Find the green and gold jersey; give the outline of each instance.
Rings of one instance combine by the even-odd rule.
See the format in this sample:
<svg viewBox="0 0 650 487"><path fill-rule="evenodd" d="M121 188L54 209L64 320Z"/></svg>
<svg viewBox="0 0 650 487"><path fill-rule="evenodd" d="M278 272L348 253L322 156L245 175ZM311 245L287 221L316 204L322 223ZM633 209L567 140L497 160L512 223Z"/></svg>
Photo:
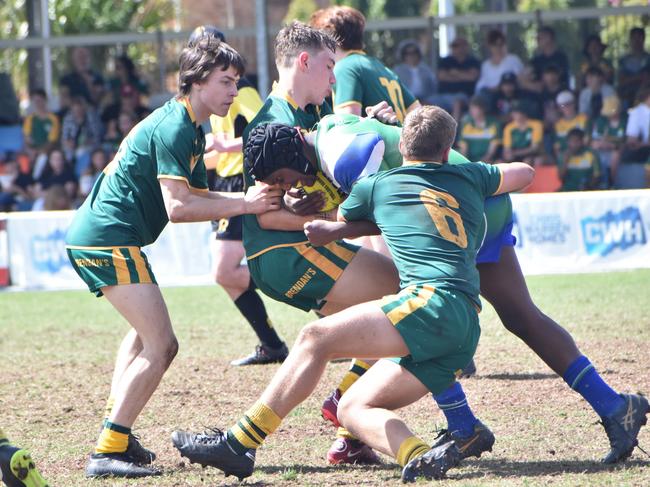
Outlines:
<svg viewBox="0 0 650 487"><path fill-rule="evenodd" d="M44 146L48 143L57 143L61 133L61 125L57 116L52 113L47 113L44 119L35 114L31 114L26 117L23 124L23 133L25 137L30 137L34 147L39 148Z"/></svg>
<svg viewBox="0 0 650 487"><path fill-rule="evenodd" d="M508 123L504 128L503 139L503 144L505 148L518 149L522 149L531 147L536 144L541 144L543 137L543 124L539 120L529 119L523 129L513 122Z"/></svg>
<svg viewBox="0 0 650 487"><path fill-rule="evenodd" d="M470 161L478 161L483 159L483 157L487 152L492 141L500 142L502 136L500 123L495 118L487 116L483 124L478 124L469 114L462 120L460 132L460 139L467 147L466 155Z"/></svg>
<svg viewBox="0 0 650 487"><path fill-rule="evenodd" d="M263 105L263 103L257 90L242 77L238 86L238 94L235 98L226 116L222 117L214 115L210 116L210 121L211 129L213 134L218 134L227 139L234 139L240 137L243 131L241 127L246 125L251 122ZM236 152L226 152L216 154L216 172L218 176L225 178L243 173L243 155L241 150Z"/></svg>
<svg viewBox="0 0 650 487"><path fill-rule="evenodd" d="M578 191L590 188L592 181L596 178L600 177L600 161L597 153L585 147L583 150L567 158L566 161L561 163L561 167L566 165L566 173L563 179L563 184L560 191Z"/></svg>
<svg viewBox="0 0 650 487"><path fill-rule="evenodd" d="M364 51L353 50L345 57L336 63L334 70L336 80L333 97L335 109L354 104L361 106L363 115L366 107L375 105L383 101L388 102L393 108L399 121L403 122L408 110L417 100L403 83L399 79L396 74L377 59L367 55Z"/></svg>
<svg viewBox="0 0 650 487"><path fill-rule="evenodd" d="M308 105L305 111L301 109L289 95L275 88L269 96L255 118L249 124L243 132L243 143L246 144L250 131L258 125L265 123L279 123L311 130L320 121L321 117L332 113L330 106L326 102L318 107ZM274 248L292 246L308 241L303 231L289 231L267 230L261 228L256 215L243 215L243 244L245 248L247 258L252 259ZM249 174L244 174L246 186L255 184Z"/></svg>
<svg viewBox="0 0 650 487"><path fill-rule="evenodd" d="M627 122L626 118L622 116L619 119L615 124L612 124L609 118L601 115L594 120L590 119L588 122L586 133L593 140L606 140L620 144L624 141Z"/></svg>
<svg viewBox="0 0 650 487"><path fill-rule="evenodd" d="M67 234L66 242L69 247L145 246L155 241L168 221L159 180L165 178L185 181L192 189L207 190L207 176L203 158L205 139L203 130L197 123L188 98L170 100L134 127L121 144L116 156L100 176L86 200L77 212Z"/></svg>
<svg viewBox="0 0 650 487"><path fill-rule="evenodd" d="M479 279L475 264L476 255L484 235L484 200L498 191L502 178L500 170L495 166L480 163L452 165L448 164L420 163L414 161L401 167L381 172L358 181L348 198L340 205L340 211L347 220L370 220L378 225L390 250L400 276L402 290L411 285L432 284L436 287L462 291L479 307Z"/></svg>
<svg viewBox="0 0 650 487"><path fill-rule="evenodd" d="M555 122L554 126L555 134L555 139L559 146L560 152L566 150L567 144L567 137L570 130L574 128L579 128L583 130L587 130L588 119L585 113L579 113L570 119L561 118Z"/></svg>

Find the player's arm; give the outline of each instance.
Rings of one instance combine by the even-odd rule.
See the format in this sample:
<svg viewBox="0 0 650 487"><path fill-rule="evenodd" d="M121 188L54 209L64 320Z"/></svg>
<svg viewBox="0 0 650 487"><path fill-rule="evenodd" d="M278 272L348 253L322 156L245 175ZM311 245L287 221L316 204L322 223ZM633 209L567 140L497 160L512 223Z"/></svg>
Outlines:
<svg viewBox="0 0 650 487"><path fill-rule="evenodd" d="M535 172L533 168L527 164L522 162L514 162L510 163L501 163L495 165L501 173L501 182L496 192L494 193L495 195L509 192L518 191L526 187L532 182Z"/></svg>
<svg viewBox="0 0 650 487"><path fill-rule="evenodd" d="M358 116L362 116L362 105L357 102L351 102L334 107L334 114L352 114Z"/></svg>
<svg viewBox="0 0 650 487"><path fill-rule="evenodd" d="M240 193L221 193L205 191L199 192L192 190L186 179L176 178L160 177L159 181L167 214L170 221L175 223L217 220L243 214L257 214L277 210L280 206L281 190L273 186L258 186L250 188L246 194Z"/></svg>
<svg viewBox="0 0 650 487"><path fill-rule="evenodd" d="M334 241L349 238L349 239L372 235L379 235L381 232L374 222L366 221L356 221L352 222L342 221L336 221L336 222L320 220L314 220L304 225L304 231L311 244L315 246L322 246ZM343 218L341 215L336 218Z"/></svg>

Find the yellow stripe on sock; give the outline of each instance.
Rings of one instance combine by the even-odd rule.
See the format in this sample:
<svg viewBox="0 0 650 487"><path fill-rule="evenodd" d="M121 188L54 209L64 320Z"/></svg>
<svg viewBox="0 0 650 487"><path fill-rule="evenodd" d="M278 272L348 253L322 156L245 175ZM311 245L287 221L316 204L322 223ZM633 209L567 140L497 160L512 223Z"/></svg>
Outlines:
<svg viewBox="0 0 650 487"><path fill-rule="evenodd" d="M244 415L230 430L239 443L246 448L258 448L267 436L275 431L280 424L282 419L269 407L260 402L256 402Z"/></svg>
<svg viewBox="0 0 650 487"><path fill-rule="evenodd" d="M345 438L354 440L357 439L355 436L346 429L342 427L339 427L336 436L339 438Z"/></svg>
<svg viewBox="0 0 650 487"><path fill-rule="evenodd" d="M348 371L344 376L341 381L337 388L342 395L358 380L360 376L354 372Z"/></svg>
<svg viewBox="0 0 650 487"><path fill-rule="evenodd" d="M148 270L144 259L138 249L129 248L129 252L131 257L135 264L138 277L139 283L151 283L152 281L150 274Z"/></svg>
<svg viewBox="0 0 650 487"><path fill-rule="evenodd" d="M240 444L246 448L257 448L261 444L255 441L237 424L230 429L230 431L235 437Z"/></svg>
<svg viewBox="0 0 650 487"><path fill-rule="evenodd" d="M96 453L117 453L126 451L128 444L128 434L118 432L104 427L99 437L95 450Z"/></svg>
<svg viewBox="0 0 650 487"><path fill-rule="evenodd" d="M256 427L263 431L267 435L273 433L279 426L282 420L273 410L261 402L256 402L246 413L246 415Z"/></svg>
<svg viewBox="0 0 650 487"><path fill-rule="evenodd" d="M411 436L402 442L397 452L396 459L399 465L403 467L409 463L410 461L428 451L430 448L425 442L415 436Z"/></svg>

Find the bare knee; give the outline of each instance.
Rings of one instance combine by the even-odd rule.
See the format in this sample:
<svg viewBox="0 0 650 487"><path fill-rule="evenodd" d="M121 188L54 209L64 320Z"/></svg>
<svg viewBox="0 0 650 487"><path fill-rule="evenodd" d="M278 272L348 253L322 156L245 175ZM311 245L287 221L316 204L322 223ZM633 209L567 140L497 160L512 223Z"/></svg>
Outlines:
<svg viewBox="0 0 650 487"><path fill-rule="evenodd" d="M354 418L359 416L363 408L362 405L362 401L360 401L352 394L344 394L338 402L337 416L340 424L349 429Z"/></svg>
<svg viewBox="0 0 650 487"><path fill-rule="evenodd" d="M179 343L175 335L172 335L165 339L164 343L163 343L159 353L159 359L162 366L167 369L172 362L176 356L179 350Z"/></svg>
<svg viewBox="0 0 650 487"><path fill-rule="evenodd" d="M299 334L293 348L309 354L321 356L324 358L328 358L328 349L326 343L326 332L323 326L318 322L313 322L303 327Z"/></svg>
<svg viewBox="0 0 650 487"><path fill-rule="evenodd" d="M235 275L235 268L233 267L231 262L223 262L216 265L214 278L216 283L222 286L227 287L231 286Z"/></svg>

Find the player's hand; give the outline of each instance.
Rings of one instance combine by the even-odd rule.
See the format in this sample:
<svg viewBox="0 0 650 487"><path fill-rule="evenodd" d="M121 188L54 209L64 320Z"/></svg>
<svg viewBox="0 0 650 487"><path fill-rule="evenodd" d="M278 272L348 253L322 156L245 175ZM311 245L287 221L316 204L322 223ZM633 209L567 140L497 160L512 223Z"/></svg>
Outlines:
<svg viewBox="0 0 650 487"><path fill-rule="evenodd" d="M320 220L314 220L304 224L304 232L310 242L314 246L322 246L338 239L342 226L346 224L343 222L335 222Z"/></svg>
<svg viewBox="0 0 650 487"><path fill-rule="evenodd" d="M281 207L281 201L283 192L277 185L256 185L249 187L244 197L244 213L249 214L261 214L268 211L279 210Z"/></svg>
<svg viewBox="0 0 650 487"><path fill-rule="evenodd" d="M366 115L371 118L375 118L381 122L386 124L397 125L399 121L392 107L385 100L373 106L366 107Z"/></svg>
<svg viewBox="0 0 650 487"><path fill-rule="evenodd" d="M323 194L321 191L317 191L307 194L294 189L287 192L284 197L284 203L286 208L293 213L302 216L316 214L322 209L325 204L325 199Z"/></svg>

